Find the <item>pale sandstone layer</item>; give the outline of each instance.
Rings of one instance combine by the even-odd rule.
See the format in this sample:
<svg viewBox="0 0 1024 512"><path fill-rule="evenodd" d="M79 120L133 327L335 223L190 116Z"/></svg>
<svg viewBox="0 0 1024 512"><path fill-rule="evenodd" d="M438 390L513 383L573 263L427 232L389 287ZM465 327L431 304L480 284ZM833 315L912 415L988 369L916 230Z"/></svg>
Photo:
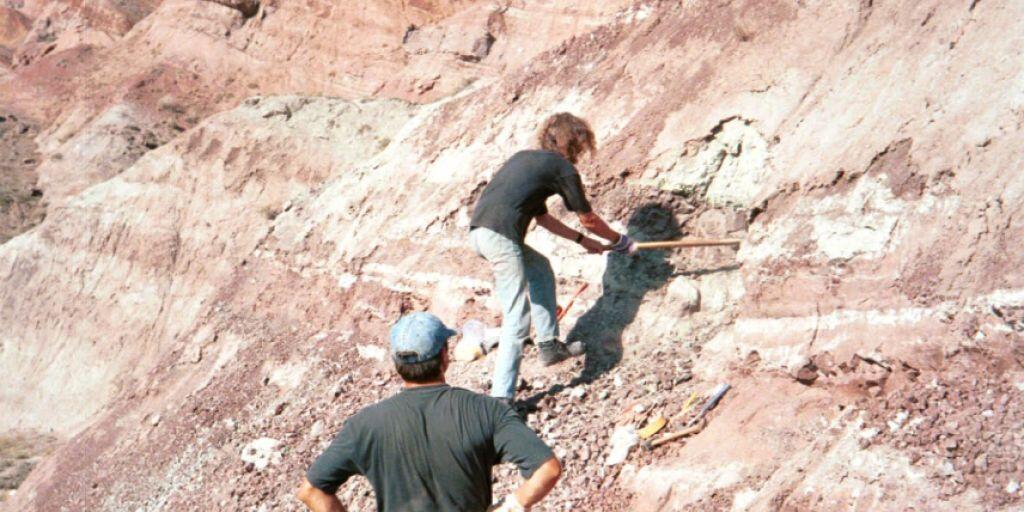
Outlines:
<svg viewBox="0 0 1024 512"><path fill-rule="evenodd" d="M599 211L643 240L691 235L743 237L742 248L596 257L535 231L529 240L551 256L565 296L582 283L591 284L562 327L589 345L586 359L546 373L528 357L523 395L541 406L530 421L566 460L566 479L546 504L550 509L639 510L1014 510L1024 499L1015 483L1024 479L1023 277L1024 181L1021 176L1024 111L1024 8L1013 2L932 1L909 3L706 2L641 4L607 14L600 27L464 87L444 90L425 104L290 96L252 97L131 160L117 176L96 175L50 208L44 223L0 246L0 375L3 428L54 429L70 438L38 467L8 504L10 510L153 510L238 509L299 510L290 493L302 470L351 412L397 389L382 353L388 324L407 309L431 309L447 319L498 322L487 269L466 244L467 219L475 196L505 156L529 144L538 120L555 111L570 110L592 120L601 146L598 158L580 167ZM699 437L654 453L637 452L623 466L603 467L609 436L615 425L678 409L692 391L705 392L722 380L734 386ZM421 28L403 33L413 55L446 54L456 63L474 59L477 44ZM116 148L103 134L115 104L99 102L67 139ZM481 390L492 360L454 367L454 383ZM432 23L475 18L477 5L450 4L433 14ZM185 2L165 2L121 41L158 29L161 9L186 9ZM366 482L355 482L343 495L359 509L372 507ZM376 73L400 75L418 65L410 60ZM508 490L516 476L503 469L496 486ZM48 116L53 135L70 119ZM350 97L388 93L377 91L354 89Z"/></svg>

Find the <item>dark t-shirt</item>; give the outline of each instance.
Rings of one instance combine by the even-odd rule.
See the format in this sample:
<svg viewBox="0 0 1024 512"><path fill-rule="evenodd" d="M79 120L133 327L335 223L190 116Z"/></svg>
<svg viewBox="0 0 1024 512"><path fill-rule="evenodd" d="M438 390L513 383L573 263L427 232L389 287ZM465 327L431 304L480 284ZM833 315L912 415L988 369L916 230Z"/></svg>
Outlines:
<svg viewBox="0 0 1024 512"><path fill-rule="evenodd" d="M366 476L375 491L378 511L484 511L492 504L491 467L502 462L515 463L526 478L553 456L552 452L510 407L495 399L463 389L439 385L406 389L394 396L362 410L347 420L341 432L308 470L307 478L313 486L327 493L335 493L340 485L355 473Z"/></svg>
<svg viewBox="0 0 1024 512"><path fill-rule="evenodd" d="M547 213L545 202L552 195L559 194L568 210L579 213L589 213L591 208L586 198L579 174L570 162L556 152L540 150L528 150L516 153L502 166L484 190L476 205L471 221L471 228L480 227L487 228L517 242L523 242L529 224L533 218Z"/></svg>

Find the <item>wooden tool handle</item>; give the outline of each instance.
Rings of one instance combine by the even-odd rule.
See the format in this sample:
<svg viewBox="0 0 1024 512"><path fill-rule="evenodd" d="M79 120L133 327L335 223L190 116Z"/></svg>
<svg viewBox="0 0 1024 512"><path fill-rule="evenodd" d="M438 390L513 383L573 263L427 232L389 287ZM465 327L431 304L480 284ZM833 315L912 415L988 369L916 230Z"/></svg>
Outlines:
<svg viewBox="0 0 1024 512"><path fill-rule="evenodd" d="M664 249L686 247L723 246L737 246L741 243L741 239L718 239L696 238L686 238L681 240L669 241L643 242L637 242L636 247L638 250L643 249Z"/></svg>
<svg viewBox="0 0 1024 512"><path fill-rule="evenodd" d="M568 311L572 306L575 300L586 290L590 283L584 282L576 291L563 309L561 306L556 306L556 320L560 320L566 315Z"/></svg>
<svg viewBox="0 0 1024 512"><path fill-rule="evenodd" d="M698 396L697 392L693 391L679 412L669 420L669 423L675 423L680 420L689 413Z"/></svg>
<svg viewBox="0 0 1024 512"><path fill-rule="evenodd" d="M695 434L701 431L704 426L704 421L697 424L677 432L670 433L650 443L650 447L653 448L680 438Z"/></svg>

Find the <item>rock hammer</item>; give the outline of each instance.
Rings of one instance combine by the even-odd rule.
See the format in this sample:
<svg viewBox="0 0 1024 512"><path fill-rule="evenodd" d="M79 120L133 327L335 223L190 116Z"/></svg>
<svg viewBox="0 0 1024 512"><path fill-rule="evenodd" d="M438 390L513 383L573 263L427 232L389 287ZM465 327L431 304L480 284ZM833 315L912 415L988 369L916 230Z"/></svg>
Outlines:
<svg viewBox="0 0 1024 512"><path fill-rule="evenodd" d="M683 430L667 434L656 440L652 441L648 440L643 442L643 445L646 449L651 450L660 445L688 436L698 433L706 426L705 415L716 406L724 395L732 387L727 383L721 383L715 390L707 402L696 416L688 422Z"/></svg>

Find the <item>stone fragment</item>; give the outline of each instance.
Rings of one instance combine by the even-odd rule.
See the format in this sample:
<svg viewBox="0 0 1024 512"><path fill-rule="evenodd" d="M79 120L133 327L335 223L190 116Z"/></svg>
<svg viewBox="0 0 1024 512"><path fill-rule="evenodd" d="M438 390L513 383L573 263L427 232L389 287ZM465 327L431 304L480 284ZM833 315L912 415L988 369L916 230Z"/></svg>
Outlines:
<svg viewBox="0 0 1024 512"><path fill-rule="evenodd" d="M906 422L909 417L909 412L905 410L900 410L894 417L887 425L891 432L895 432L899 430Z"/></svg>
<svg viewBox="0 0 1024 512"><path fill-rule="evenodd" d="M809 365L799 369L794 377L799 383L806 385L811 385L818 377L818 373L813 365Z"/></svg>
<svg viewBox="0 0 1024 512"><path fill-rule="evenodd" d="M288 401L281 400L273 405L271 413L274 416L278 416L282 414L287 406L288 405Z"/></svg>
<svg viewBox="0 0 1024 512"><path fill-rule="evenodd" d="M403 47L407 53L413 55L448 54L466 62L479 62L488 56L497 39L492 30L500 25L494 21L494 12L484 9L472 9L466 12L453 16L438 24L428 25L422 27L410 26L403 38Z"/></svg>
<svg viewBox="0 0 1024 512"><path fill-rule="evenodd" d="M258 12L260 5L260 0L208 0L236 10L245 18L249 18L253 16Z"/></svg>
<svg viewBox="0 0 1024 512"><path fill-rule="evenodd" d="M456 346L453 353L454 359L461 362L472 362L482 357L484 353L483 348L478 340L462 338Z"/></svg>
<svg viewBox="0 0 1024 512"><path fill-rule="evenodd" d="M387 352L385 348L373 345L357 345L357 353L361 358L381 362L385 360Z"/></svg>
<svg viewBox="0 0 1024 512"><path fill-rule="evenodd" d="M797 355L788 363L788 371L790 376L802 384L807 385L811 385L818 378L817 367L811 359L805 355Z"/></svg>
<svg viewBox="0 0 1024 512"><path fill-rule="evenodd" d="M178 113L183 113L185 110L180 101L172 95L169 94L162 96L158 102L158 107L162 110Z"/></svg>
<svg viewBox="0 0 1024 512"><path fill-rule="evenodd" d="M621 463L625 461L631 449L639 442L639 438L635 428L631 425L617 427L611 436L609 441L610 449L604 465L609 466L613 466Z"/></svg>
<svg viewBox="0 0 1024 512"><path fill-rule="evenodd" d="M988 469L988 458L987 454L983 453L974 459L974 467L976 471L981 472L986 472Z"/></svg>
<svg viewBox="0 0 1024 512"><path fill-rule="evenodd" d="M270 465L275 465L280 463L282 459L282 454L281 449L282 445L281 441L271 438L263 437L252 441L243 447L241 454L241 461L252 464L252 468L258 471L265 469Z"/></svg>
<svg viewBox="0 0 1024 512"><path fill-rule="evenodd" d="M685 277L678 277L669 284L666 295L666 304L670 311L679 314L680 316L700 310L700 291L697 285L691 278Z"/></svg>
<svg viewBox="0 0 1024 512"><path fill-rule="evenodd" d="M939 471L940 475L947 477L951 476L955 473L955 469L953 463L949 460L945 460L940 464Z"/></svg>

